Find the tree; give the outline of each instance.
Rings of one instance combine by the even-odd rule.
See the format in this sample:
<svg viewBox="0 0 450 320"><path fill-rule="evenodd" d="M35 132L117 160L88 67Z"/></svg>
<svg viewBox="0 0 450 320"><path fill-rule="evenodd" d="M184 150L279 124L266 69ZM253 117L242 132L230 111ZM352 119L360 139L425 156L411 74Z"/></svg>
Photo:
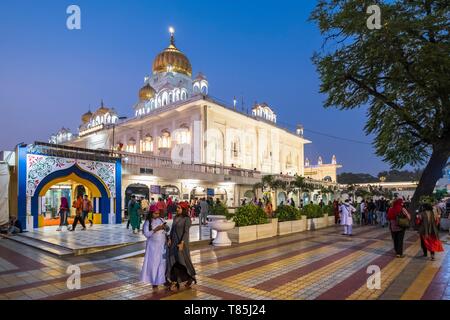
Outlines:
<svg viewBox="0 0 450 320"><path fill-rule="evenodd" d="M365 173L356 173L344 172L340 174L339 174L337 178L337 181L342 184L351 184L366 183L377 182L380 180L379 179L369 174Z"/></svg>
<svg viewBox="0 0 450 320"><path fill-rule="evenodd" d="M336 0L320 0L309 18L319 25L321 33L325 38L321 52L316 52L313 57L321 79L321 92L327 95L324 107L334 107L344 110L367 106L368 118L365 127L366 134L375 134L374 144L376 153L395 168L399 169L408 164L415 166L426 164L412 200L413 209L417 206L421 196L431 194L450 156L450 82L449 7L447 0L408 0L386 1ZM382 27L378 30L369 30L366 23L369 16L366 12L368 6L375 3L380 6L382 15Z"/></svg>

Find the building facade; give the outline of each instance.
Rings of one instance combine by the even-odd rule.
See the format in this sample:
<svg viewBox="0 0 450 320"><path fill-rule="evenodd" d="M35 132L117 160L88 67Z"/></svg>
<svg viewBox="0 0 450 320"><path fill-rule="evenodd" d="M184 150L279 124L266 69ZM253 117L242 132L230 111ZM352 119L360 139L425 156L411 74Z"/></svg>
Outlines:
<svg viewBox="0 0 450 320"><path fill-rule="evenodd" d="M209 96L209 84L205 75L201 73L192 78L192 68L188 58L175 45L174 33L171 32L170 43L153 61L151 76L145 76L143 85L138 91L136 103L131 107L134 117L127 119L120 118L115 110L102 103L96 111L83 114L78 133L72 133L65 129L52 137L49 141L80 148L106 150L122 158L122 203L126 203L131 193L149 197L170 196L186 200L196 197L210 196L220 199L230 206L237 206L243 198L251 198L255 196L252 186L261 180L262 175L275 175L282 177L300 175L311 175L311 171L304 161L304 145L312 142L303 137L303 131L301 126L293 133L277 125L277 115L267 103L255 103L250 114L238 112L236 108L225 106ZM312 177L328 183L336 183L336 170L339 166L334 158L332 164L320 166Z"/></svg>

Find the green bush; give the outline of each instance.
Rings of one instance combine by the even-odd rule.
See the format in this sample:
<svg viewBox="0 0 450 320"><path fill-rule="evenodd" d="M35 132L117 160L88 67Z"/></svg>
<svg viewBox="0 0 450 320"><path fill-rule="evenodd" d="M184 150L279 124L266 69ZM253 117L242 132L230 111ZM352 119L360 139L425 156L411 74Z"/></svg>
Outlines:
<svg viewBox="0 0 450 320"><path fill-rule="evenodd" d="M220 202L221 203L217 203L215 201L211 208L210 214L213 215L223 215L227 217L227 219L228 219L230 215L228 209L226 205Z"/></svg>
<svg viewBox="0 0 450 320"><path fill-rule="evenodd" d="M301 211L298 209L290 205L280 205L275 211L274 213L279 222L288 221L298 220L301 219Z"/></svg>
<svg viewBox="0 0 450 320"><path fill-rule="evenodd" d="M235 222L237 227L240 227L252 225L264 224L269 222L266 214L261 207L252 204L248 204L237 208L237 209L233 218Z"/></svg>
<svg viewBox="0 0 450 320"><path fill-rule="evenodd" d="M326 205L324 206L323 206L322 210L323 214L328 214L328 216L334 216L334 210L333 205Z"/></svg>
<svg viewBox="0 0 450 320"><path fill-rule="evenodd" d="M302 215L306 215L308 219L317 218L319 218L323 217L324 213L322 208L317 204L313 204L311 203L303 207L302 211Z"/></svg>

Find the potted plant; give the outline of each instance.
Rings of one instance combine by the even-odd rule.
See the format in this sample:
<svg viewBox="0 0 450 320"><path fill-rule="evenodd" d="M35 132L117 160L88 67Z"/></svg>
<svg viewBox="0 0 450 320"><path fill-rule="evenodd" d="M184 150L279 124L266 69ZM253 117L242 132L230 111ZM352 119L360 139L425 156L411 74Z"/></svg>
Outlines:
<svg viewBox="0 0 450 320"><path fill-rule="evenodd" d="M274 214L278 219L278 223L277 234L280 235L288 234L302 231L306 230L306 219L302 220L301 211L293 206L287 205L281 205L275 210Z"/></svg>
<svg viewBox="0 0 450 320"><path fill-rule="evenodd" d="M326 225L322 208L319 205L310 203L303 208L302 212L307 218L307 230L314 230L326 227Z"/></svg>
<svg viewBox="0 0 450 320"><path fill-rule="evenodd" d="M235 223L236 226L233 230L229 231L229 235L232 241L239 243L246 242L271 237L276 235L276 230L274 230L274 223L276 223L278 219L269 220L263 209L253 204L247 204L236 209L235 213L232 219Z"/></svg>

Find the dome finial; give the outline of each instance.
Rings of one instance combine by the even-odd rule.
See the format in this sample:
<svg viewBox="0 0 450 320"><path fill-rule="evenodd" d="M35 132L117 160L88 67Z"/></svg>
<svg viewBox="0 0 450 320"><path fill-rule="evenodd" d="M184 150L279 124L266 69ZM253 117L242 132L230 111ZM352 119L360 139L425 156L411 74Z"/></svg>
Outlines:
<svg viewBox="0 0 450 320"><path fill-rule="evenodd" d="M171 25L169 28L170 37L171 35L170 41L171 45L174 45L175 42L174 37L175 30Z"/></svg>

